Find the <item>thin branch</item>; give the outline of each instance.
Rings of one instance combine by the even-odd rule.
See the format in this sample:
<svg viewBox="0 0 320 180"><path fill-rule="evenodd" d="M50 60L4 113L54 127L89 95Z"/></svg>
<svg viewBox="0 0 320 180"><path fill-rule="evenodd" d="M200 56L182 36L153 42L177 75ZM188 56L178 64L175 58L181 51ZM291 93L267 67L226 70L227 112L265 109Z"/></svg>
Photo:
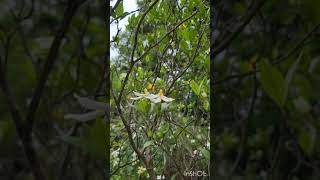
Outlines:
<svg viewBox="0 0 320 180"><path fill-rule="evenodd" d="M0 87L2 90L5 96L4 96L7 103L9 107L10 112L19 137L22 142L22 147L23 145L24 152L27 158L32 172L35 179L38 180L45 180L45 177L41 170L35 151L32 145L31 136L31 134L29 134L25 133L26 129L24 128L23 123L22 117L15 99L10 90L9 87L7 80L6 73L4 72L4 68L0 59Z"/></svg>
<svg viewBox="0 0 320 180"><path fill-rule="evenodd" d="M30 104L29 109L26 120L27 125L26 126L29 132L32 132L33 125L35 120L35 114L38 107L47 81L50 73L57 58L59 49L63 39L71 23L72 19L76 12L79 7L84 1L81 2L81 3L70 0L66 9L62 23L59 30L54 39L50 48L42 73L41 73L39 81L36 88L35 89L33 97Z"/></svg>
<svg viewBox="0 0 320 180"><path fill-rule="evenodd" d="M148 54L150 50L162 42L166 37L177 29L184 23L193 17L198 13L198 10L194 11L191 15L180 22L174 27L169 31L161 38L155 43L151 46L145 51L144 52L141 56L136 59L135 62L139 61L140 60L146 55Z"/></svg>
<svg viewBox="0 0 320 180"><path fill-rule="evenodd" d="M253 88L252 99L250 105L248 114L241 124L241 134L240 145L237 157L232 169L232 173L229 174L231 175L235 172L239 165L242 166L244 166L246 160L243 158L249 157L245 155L247 149L248 143L248 128L249 122L252 118L254 116L254 112L255 104L257 96L258 89L258 85L256 73L254 73L253 80Z"/></svg>
<svg viewBox="0 0 320 180"><path fill-rule="evenodd" d="M138 41L138 34L143 21L146 16L156 4L159 0L155 0L143 14L139 21L137 26L136 29L134 36L134 43L130 59L130 64L128 70L126 74L126 76L122 84L122 85L118 99L119 103L120 102L127 82L129 79L130 74L134 66L137 61L134 61L134 56Z"/></svg>
<svg viewBox="0 0 320 180"><path fill-rule="evenodd" d="M134 141L132 131L130 125L124 117L121 110L120 103L116 98L113 92L112 95L115 101L116 107L119 113L119 115L124 125L127 132L130 145L133 149L137 155L140 160L142 161L146 168L149 174L152 179L156 179L155 173L153 169L153 167L150 167L146 159L143 154L136 145Z"/></svg>
<svg viewBox="0 0 320 180"><path fill-rule="evenodd" d="M129 77L130 74L133 69L134 65L146 55L152 49L163 41L167 36L173 32L185 22L187 21L197 14L198 10L195 10L191 15L180 22L173 28L169 31L159 40L154 44L147 49L142 55L135 60L133 62L133 57L131 57L132 62L130 64L121 88L120 93L118 100L119 102L121 98L122 97L125 86L127 81L128 81Z"/></svg>
<svg viewBox="0 0 320 180"><path fill-rule="evenodd" d="M170 94L172 91L172 89L176 81L188 70L195 60L198 54L198 52L200 48L202 38L205 32L205 31L204 29L201 33L199 38L197 44L195 51L190 61L186 67L174 78L171 84L168 89L168 93L166 94Z"/></svg>
<svg viewBox="0 0 320 180"><path fill-rule="evenodd" d="M110 23L111 24L115 21L119 22L117 21L124 19L125 17L137 12L141 10L141 8L128 12L126 12L119 16L111 20Z"/></svg>
<svg viewBox="0 0 320 180"><path fill-rule="evenodd" d="M311 31L310 31L287 53L284 55L277 58L270 63L274 65L275 65L279 64L284 61L288 59L289 57L298 52L299 48L300 49L304 47L302 46L306 40L307 41L310 38L312 34L318 30L320 26L320 23L313 27ZM213 85L221 84L222 83L238 78L244 78L248 76L250 76L257 72L261 72L260 71L258 68L257 70L248 72L247 73L232 75L225 78L219 80L213 81Z"/></svg>
<svg viewBox="0 0 320 180"><path fill-rule="evenodd" d="M110 177L114 175L121 169L127 166L132 164L137 161L137 159L132 161L131 161L119 166L111 173Z"/></svg>
<svg viewBox="0 0 320 180"><path fill-rule="evenodd" d="M146 17L146 16L156 4L159 0L155 0L150 6L142 15L142 16L139 21L137 26L136 29L134 36L134 42L132 51L130 61L133 62L134 60L134 55L137 47L138 41L138 37L140 29L145 17Z"/></svg>
<svg viewBox="0 0 320 180"><path fill-rule="evenodd" d="M242 24L239 25L233 33L232 33L227 37L226 37L224 41L220 43L218 43L218 47L212 50L214 51L210 53L212 53L215 55L213 56L215 56L221 52L230 45L235 38L238 37L238 36L252 19L259 11L261 7L265 4L266 1L264 0L260 0L253 8L245 17ZM252 2L255 3L255 1Z"/></svg>

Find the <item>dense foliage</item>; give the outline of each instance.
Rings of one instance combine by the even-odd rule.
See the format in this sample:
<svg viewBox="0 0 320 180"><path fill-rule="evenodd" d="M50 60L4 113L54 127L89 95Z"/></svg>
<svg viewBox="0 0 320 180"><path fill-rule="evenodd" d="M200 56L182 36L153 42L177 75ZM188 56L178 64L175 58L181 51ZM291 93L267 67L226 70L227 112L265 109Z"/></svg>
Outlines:
<svg viewBox="0 0 320 180"><path fill-rule="evenodd" d="M39 180L54 179L60 180L65 179L103 179L107 176L106 159L106 129L105 122L101 120L94 122L80 122L64 118L65 114L88 111L79 106L76 97L80 97L87 102L92 99L106 102L106 57L108 37L105 15L106 5L96 1L74 0L67 1L51 0L34 1L16 0L1 0L0 5L0 151L0 180L10 179L25 180L35 179ZM90 99L83 99L84 95Z"/></svg>
<svg viewBox="0 0 320 180"><path fill-rule="evenodd" d="M138 13L130 15L126 28L111 39L113 47L118 50L118 56L111 60L112 90L111 106L112 110L111 119L111 153L112 179L121 179L125 177L131 179L158 179L162 178L171 179L183 179L188 171L203 171L208 175L209 155L209 45L209 2L199 0L185 1L163 1L155 0L150 2L138 1L139 9ZM120 1L111 20L115 22L128 13L122 11L123 6Z"/></svg>
<svg viewBox="0 0 320 180"><path fill-rule="evenodd" d="M319 51L320 17L318 0L238 0L172 0L137 0L138 9L132 12L124 12L124 0L112 0L113 7L106 6L105 1L71 0L1 0L0 5L0 179L28 180L101 179L189 179L193 175L210 175L211 179L225 179L312 180L319 179L320 153L319 131L320 125L320 68ZM109 24L118 31L111 39L107 31ZM117 52L117 56L110 60L108 43ZM128 22L125 28L119 30L119 25L127 17ZM210 179L206 176L197 178Z"/></svg>
<svg viewBox="0 0 320 180"><path fill-rule="evenodd" d="M214 162L219 165L214 167L214 177L218 179L304 179L319 179L319 141L320 90L319 41L319 1L311 0L299 1L277 1L273 0L267 1L262 0L252 1L227 1L215 1L213 5L214 10L212 37L212 57L213 61L212 78L214 104L212 110L214 115L213 120Z"/></svg>

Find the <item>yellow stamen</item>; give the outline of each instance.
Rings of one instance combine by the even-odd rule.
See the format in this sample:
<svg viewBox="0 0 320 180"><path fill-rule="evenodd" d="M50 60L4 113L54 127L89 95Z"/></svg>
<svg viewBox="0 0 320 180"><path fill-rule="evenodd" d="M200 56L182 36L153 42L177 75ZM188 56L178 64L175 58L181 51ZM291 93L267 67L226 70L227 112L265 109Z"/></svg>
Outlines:
<svg viewBox="0 0 320 180"><path fill-rule="evenodd" d="M159 95L160 97L164 96L163 90L161 88L159 91Z"/></svg>
<svg viewBox="0 0 320 180"><path fill-rule="evenodd" d="M153 91L155 90L154 84L148 83L147 89Z"/></svg>
<svg viewBox="0 0 320 180"><path fill-rule="evenodd" d="M144 92L146 94L148 94L149 93L147 89L145 87Z"/></svg>

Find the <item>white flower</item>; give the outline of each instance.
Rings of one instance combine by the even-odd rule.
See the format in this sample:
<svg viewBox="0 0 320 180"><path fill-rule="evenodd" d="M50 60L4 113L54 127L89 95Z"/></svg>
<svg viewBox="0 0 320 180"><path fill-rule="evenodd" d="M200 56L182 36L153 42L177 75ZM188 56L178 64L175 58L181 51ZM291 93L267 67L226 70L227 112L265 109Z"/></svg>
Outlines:
<svg viewBox="0 0 320 180"><path fill-rule="evenodd" d="M149 93L147 89L144 89L144 94L136 92L133 92L136 97L130 98L130 99L134 100L138 100L144 98L151 99L156 98L156 95L152 94Z"/></svg>
<svg viewBox="0 0 320 180"><path fill-rule="evenodd" d="M195 150L193 151L191 156L194 157L198 154L198 150Z"/></svg>
<svg viewBox="0 0 320 180"><path fill-rule="evenodd" d="M155 103L166 102L171 102L175 99L164 96L163 90L161 88L158 94L153 94L149 93L147 89L144 89L144 94L135 92L133 92L136 97L131 98L129 99L136 100L137 100L145 98L150 100L151 102L157 104Z"/></svg>
<svg viewBox="0 0 320 180"><path fill-rule="evenodd" d="M109 111L109 105L105 103L96 101L85 97L81 97L77 95L74 95L77 99L80 105L89 110L92 110L90 111L85 113L79 114L67 114L63 117L66 119L70 119L75 120L81 122L86 122L91 120L95 120L98 117L105 115L105 113Z"/></svg>
<svg viewBox="0 0 320 180"><path fill-rule="evenodd" d="M141 166L139 167L138 168L138 172L136 172L140 175L143 174L146 170L147 169Z"/></svg>
<svg viewBox="0 0 320 180"><path fill-rule="evenodd" d="M155 98L149 100L152 101L154 103L160 103L161 101L166 102L172 102L174 99L175 101L175 99L164 96L163 90L161 89L160 88L159 94L155 96Z"/></svg>

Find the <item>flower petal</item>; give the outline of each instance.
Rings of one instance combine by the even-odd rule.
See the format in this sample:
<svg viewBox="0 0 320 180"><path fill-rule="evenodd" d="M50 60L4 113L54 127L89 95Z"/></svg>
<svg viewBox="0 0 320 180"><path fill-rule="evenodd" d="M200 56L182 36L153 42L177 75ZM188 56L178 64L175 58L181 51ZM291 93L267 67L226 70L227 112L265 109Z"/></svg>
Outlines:
<svg viewBox="0 0 320 180"><path fill-rule="evenodd" d="M70 119L75 120L81 122L86 122L91 120L95 120L96 118L101 116L105 114L105 112L100 110L95 110L97 111L91 111L87 113L79 114L68 114L64 116L64 119Z"/></svg>
<svg viewBox="0 0 320 180"><path fill-rule="evenodd" d="M104 103L90 99L85 97L81 97L77 95L75 95L75 96L80 104L82 106L86 108L86 109L95 110L108 111L109 107L106 103Z"/></svg>
<svg viewBox="0 0 320 180"><path fill-rule="evenodd" d="M170 102L175 100L175 99L164 96L163 95L161 99L166 102Z"/></svg>
<svg viewBox="0 0 320 180"><path fill-rule="evenodd" d="M132 100L138 100L144 97L142 96L137 96L139 97L135 97L129 98Z"/></svg>
<svg viewBox="0 0 320 180"><path fill-rule="evenodd" d="M158 103L162 101L161 100L160 96L155 97L157 98L150 98L150 101L154 103Z"/></svg>
<svg viewBox="0 0 320 180"><path fill-rule="evenodd" d="M160 96L153 94L147 94L149 95L145 95L145 98L152 99L158 98Z"/></svg>
<svg viewBox="0 0 320 180"><path fill-rule="evenodd" d="M132 92L137 96L145 96L145 94L140 93L136 92Z"/></svg>

